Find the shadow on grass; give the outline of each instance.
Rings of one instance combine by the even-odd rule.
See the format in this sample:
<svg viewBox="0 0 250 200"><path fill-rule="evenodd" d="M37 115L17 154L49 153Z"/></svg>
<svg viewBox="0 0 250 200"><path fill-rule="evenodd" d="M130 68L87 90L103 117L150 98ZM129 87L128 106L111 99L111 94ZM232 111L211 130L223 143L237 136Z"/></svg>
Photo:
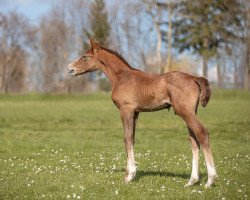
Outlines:
<svg viewBox="0 0 250 200"><path fill-rule="evenodd" d="M144 171L138 170L136 173L135 181L139 181L141 178L149 176L153 176L166 177L166 178L169 177L179 177L184 179L188 179L190 178L190 174L182 173L176 173L164 171Z"/></svg>
<svg viewBox="0 0 250 200"><path fill-rule="evenodd" d="M191 174L187 173L178 173L163 171L146 171L138 170L134 179L134 181L139 181L141 178L151 176L166 177L178 177L187 180L190 178ZM116 169L111 171L118 173L125 172L125 169ZM207 175L204 173L200 173L200 180L204 177Z"/></svg>

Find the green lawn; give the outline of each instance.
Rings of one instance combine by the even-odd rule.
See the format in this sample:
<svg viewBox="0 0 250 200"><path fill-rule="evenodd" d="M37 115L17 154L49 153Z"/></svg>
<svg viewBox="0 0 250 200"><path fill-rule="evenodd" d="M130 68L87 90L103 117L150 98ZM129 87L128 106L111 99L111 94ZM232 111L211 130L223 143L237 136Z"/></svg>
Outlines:
<svg viewBox="0 0 250 200"><path fill-rule="evenodd" d="M250 134L250 93L242 91L215 91L207 108L200 107L198 115L210 132L210 139L219 178L213 188L209 189L204 188L207 178L203 155L200 160L200 171L201 179L199 184L189 188L184 187L191 173L191 150L188 138L188 133L184 122L170 110L165 110L152 113L141 113L138 123L135 148L137 167L137 177L130 185L123 182L126 157L124 146L122 125L118 111L113 104L109 95L100 94L78 95L40 95L0 96L0 199L144 199L249 199L250 165L249 166L250 154L249 138Z"/></svg>

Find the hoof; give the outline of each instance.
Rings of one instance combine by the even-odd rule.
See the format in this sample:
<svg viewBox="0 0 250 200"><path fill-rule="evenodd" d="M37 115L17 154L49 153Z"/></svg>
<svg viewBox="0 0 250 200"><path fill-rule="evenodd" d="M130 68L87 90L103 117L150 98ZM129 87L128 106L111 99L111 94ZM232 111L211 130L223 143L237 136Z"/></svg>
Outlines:
<svg viewBox="0 0 250 200"><path fill-rule="evenodd" d="M199 179L197 179L191 178L188 182L184 187L188 187L193 185L199 181Z"/></svg>
<svg viewBox="0 0 250 200"><path fill-rule="evenodd" d="M205 188L211 188L214 184L215 186L215 181L218 177L218 175L213 175L215 176L209 177L209 178L206 184L205 183Z"/></svg>
<svg viewBox="0 0 250 200"><path fill-rule="evenodd" d="M125 183L127 183L131 182L134 178L135 177L135 173L130 173L126 175L125 178Z"/></svg>

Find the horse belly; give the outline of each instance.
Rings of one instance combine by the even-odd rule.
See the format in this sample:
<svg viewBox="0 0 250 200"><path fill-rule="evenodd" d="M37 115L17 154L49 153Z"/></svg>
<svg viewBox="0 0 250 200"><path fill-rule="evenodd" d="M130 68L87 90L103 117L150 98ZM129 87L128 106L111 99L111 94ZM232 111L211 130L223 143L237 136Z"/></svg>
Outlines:
<svg viewBox="0 0 250 200"><path fill-rule="evenodd" d="M171 105L170 103L163 103L165 104L155 106L151 106L147 107L148 106L142 106L144 107L139 106L137 111L142 112L149 112L158 111L164 109L168 109L172 106Z"/></svg>
<svg viewBox="0 0 250 200"><path fill-rule="evenodd" d="M147 112L156 111L161 110L166 108L170 108L171 106L169 98L166 95L162 94L157 96L156 94L153 94L149 95L145 95L142 97L141 97L139 102L138 103L138 111Z"/></svg>

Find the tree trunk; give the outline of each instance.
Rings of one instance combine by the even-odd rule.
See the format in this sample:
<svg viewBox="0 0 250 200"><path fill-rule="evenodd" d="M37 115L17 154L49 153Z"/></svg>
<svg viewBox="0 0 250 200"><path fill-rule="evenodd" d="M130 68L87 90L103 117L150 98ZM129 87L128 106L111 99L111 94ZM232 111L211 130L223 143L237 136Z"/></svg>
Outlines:
<svg viewBox="0 0 250 200"><path fill-rule="evenodd" d="M238 73L237 64L236 66L234 62L234 88L237 89L238 89Z"/></svg>
<svg viewBox="0 0 250 200"><path fill-rule="evenodd" d="M3 60L1 64L2 66L2 92L6 93L6 88L7 76L6 78L7 74L7 66L8 60L7 43L7 38L6 40L7 31L6 29L2 29L4 30L1 43L2 43L2 55L4 59Z"/></svg>
<svg viewBox="0 0 250 200"><path fill-rule="evenodd" d="M3 80L2 78L3 82L2 81L3 88L3 92L6 94L10 92L10 88L11 76L11 66L12 66L10 62L11 59L9 55L7 53L6 57L6 61L4 62L3 71Z"/></svg>
<svg viewBox="0 0 250 200"><path fill-rule="evenodd" d="M167 61L165 66L163 70L163 72L167 72L171 70L170 69L172 61L172 5L170 2L168 5L168 18L169 22L168 27L168 46Z"/></svg>
<svg viewBox="0 0 250 200"><path fill-rule="evenodd" d="M250 90L250 5L249 1L246 1L246 3L249 3L245 5L247 9L246 10L247 14L246 19L246 31L247 29L246 38L246 43L245 41L246 47L246 55L245 70L244 85L244 89L248 90L249 88Z"/></svg>
<svg viewBox="0 0 250 200"><path fill-rule="evenodd" d="M245 67L245 71L244 75L245 73L244 82L244 89L246 90L250 89L250 48L248 45L247 47L246 58Z"/></svg>
<svg viewBox="0 0 250 200"><path fill-rule="evenodd" d="M148 11L147 11L152 18L153 23L156 31L157 40L156 49L156 63L159 67L156 71L158 73L162 71L162 57L161 53L162 43L162 34L160 29L160 25L158 20L160 19L161 15L161 8L159 8L155 16L152 10L153 4L156 4L156 2L152 1L154 2L149 3L150 1L148 3Z"/></svg>
<svg viewBox="0 0 250 200"><path fill-rule="evenodd" d="M245 69L245 73L243 74L245 74L244 79L244 89L247 90L249 89L249 84L250 74L248 69L246 65Z"/></svg>
<svg viewBox="0 0 250 200"><path fill-rule="evenodd" d="M208 58L207 54L208 48L208 39L205 37L204 36L203 43L203 55L202 53L203 59L203 76L207 78L208 76Z"/></svg>
<svg viewBox="0 0 250 200"><path fill-rule="evenodd" d="M217 69L217 87L220 88L222 87L223 79L222 74L222 70L221 61L219 56L216 57Z"/></svg>
<svg viewBox="0 0 250 200"><path fill-rule="evenodd" d="M162 64L161 48L162 44L162 35L161 33L159 23L158 25L156 21L154 22L157 34L157 39L156 54L157 64L161 66Z"/></svg>
<svg viewBox="0 0 250 200"><path fill-rule="evenodd" d="M207 55L203 55L203 67L202 72L203 70L203 76L207 78L208 76L208 60L206 56Z"/></svg>

